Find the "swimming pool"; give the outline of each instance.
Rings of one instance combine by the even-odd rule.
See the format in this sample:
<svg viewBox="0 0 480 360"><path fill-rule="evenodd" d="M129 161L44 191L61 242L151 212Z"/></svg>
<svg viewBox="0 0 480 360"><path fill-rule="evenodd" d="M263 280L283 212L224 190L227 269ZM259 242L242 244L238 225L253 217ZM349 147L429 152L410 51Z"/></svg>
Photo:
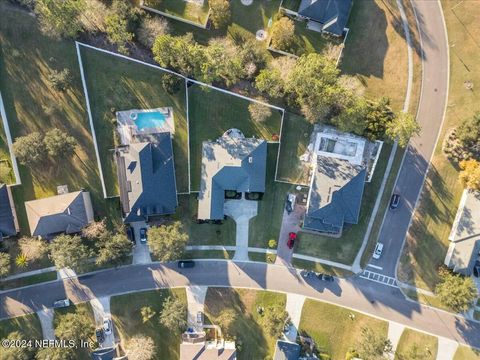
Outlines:
<svg viewBox="0 0 480 360"><path fill-rule="evenodd" d="M138 112L135 120L133 120L137 128L142 131L148 129L161 128L164 124L166 120L166 115L160 112L157 111L153 112Z"/></svg>

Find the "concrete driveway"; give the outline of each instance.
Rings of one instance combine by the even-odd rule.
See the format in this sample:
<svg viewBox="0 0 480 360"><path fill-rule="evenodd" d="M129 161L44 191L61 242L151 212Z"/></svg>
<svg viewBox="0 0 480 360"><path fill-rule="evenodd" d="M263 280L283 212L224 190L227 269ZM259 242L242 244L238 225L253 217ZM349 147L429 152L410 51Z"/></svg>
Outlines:
<svg viewBox="0 0 480 360"><path fill-rule="evenodd" d="M90 301L94 314L96 324L96 328L103 328L103 319L106 317L111 318L110 305L110 296L104 296L106 297L95 298ZM111 334L108 335L104 333L105 339L103 343L99 344L100 347L105 348L113 347L115 345L115 341L113 325L113 320L111 325L112 329Z"/></svg>
<svg viewBox="0 0 480 360"><path fill-rule="evenodd" d="M133 264L146 264L151 262L151 258L149 249L148 244L144 244L140 242L140 228L147 228L147 223L143 222L136 222L130 223L131 227L132 227L135 239L135 246L133 252Z"/></svg>
<svg viewBox="0 0 480 360"><path fill-rule="evenodd" d="M288 248L287 244L288 238L290 232L300 232L300 224L303 219L306 210L305 206L300 205L296 205L294 211L290 214L285 210L284 210L281 228L278 240L277 253L275 264L289 266L291 262L294 250Z"/></svg>

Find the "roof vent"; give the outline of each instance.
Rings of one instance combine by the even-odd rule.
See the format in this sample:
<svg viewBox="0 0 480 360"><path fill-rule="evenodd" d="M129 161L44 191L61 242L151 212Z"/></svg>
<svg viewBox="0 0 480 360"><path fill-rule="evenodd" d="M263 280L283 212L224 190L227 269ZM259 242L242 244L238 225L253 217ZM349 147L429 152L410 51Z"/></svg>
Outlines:
<svg viewBox="0 0 480 360"><path fill-rule="evenodd" d="M251 156L248 157L248 162L251 163L253 163L253 157Z"/></svg>

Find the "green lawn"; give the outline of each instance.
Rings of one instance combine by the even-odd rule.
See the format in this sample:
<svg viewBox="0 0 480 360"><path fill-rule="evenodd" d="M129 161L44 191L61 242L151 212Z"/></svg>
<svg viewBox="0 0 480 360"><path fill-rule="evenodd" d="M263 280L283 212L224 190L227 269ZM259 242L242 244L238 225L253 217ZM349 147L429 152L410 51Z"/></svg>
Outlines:
<svg viewBox="0 0 480 360"><path fill-rule="evenodd" d="M193 3L187 1L171 0L144 0L144 5L171 15L182 18L197 23L201 25L205 25L208 19L209 7L208 0L205 0L203 6L200 6Z"/></svg>
<svg viewBox="0 0 480 360"><path fill-rule="evenodd" d="M183 83L180 91L172 96L163 89L161 81L165 72L87 48L81 48L81 52L85 73L90 103L100 155L106 187L109 195L118 195L116 168L112 152L115 145L115 127L114 123L115 111L127 110L136 108L145 109L168 106L173 108L173 113L175 125L175 132L173 140L177 188L177 192L188 192L188 136L187 131L185 87Z"/></svg>
<svg viewBox="0 0 480 360"><path fill-rule="evenodd" d="M430 169L416 214L410 230L398 275L401 280L412 284L416 286L433 290L438 281L437 268L443 262L449 243L448 238L458 206L463 189L462 185L458 180L458 168L444 156L441 147L445 136L449 129L457 126L465 119L472 117L474 113L480 111L480 96L478 92L466 90L463 82L468 79L474 83L480 83L480 70L477 64L480 53L478 45L478 35L480 31L480 24L475 17L478 12L478 8L474 2L464 2L455 7L454 12L450 9L458 2L451 0L442 1L451 49L450 56L450 86L448 104L445 121L432 161Z"/></svg>
<svg viewBox="0 0 480 360"><path fill-rule="evenodd" d="M43 339L41 325L37 315L35 314L30 314L0 321L0 339L6 338L11 332L18 331L23 334L25 339ZM0 354L1 356L1 349Z"/></svg>
<svg viewBox="0 0 480 360"><path fill-rule="evenodd" d="M265 122L259 123L252 120L249 113L248 108L251 101L199 85L193 85L188 88L189 94L189 120L190 142L191 182L191 191L198 191L200 182L201 154L203 141L214 140L221 136L225 131L231 128L236 128L241 130L246 137L256 137L271 141L273 135L280 135L281 112L272 108L272 114Z"/></svg>
<svg viewBox="0 0 480 360"><path fill-rule="evenodd" d="M318 349L321 354L329 355L333 359L344 359L347 351L354 349L361 338L361 329L367 326L379 334L387 336L388 328L388 323L344 308L317 301L307 299L304 304L299 329L299 333L313 338Z"/></svg>
<svg viewBox="0 0 480 360"><path fill-rule="evenodd" d="M3 183L10 184L15 183L15 177L11 163L11 160L8 146L5 132L3 127L2 118L0 115L0 184Z"/></svg>
<svg viewBox="0 0 480 360"><path fill-rule="evenodd" d="M313 125L303 117L286 111L283 123L282 129L280 150L277 174L277 180L286 181L299 184L309 185L309 173L310 165L300 161L299 158L307 149L313 129Z"/></svg>
<svg viewBox="0 0 480 360"><path fill-rule="evenodd" d="M250 260L253 261L269 263L274 263L276 259L276 255L275 254L271 254L254 252L249 252L248 255Z"/></svg>
<svg viewBox="0 0 480 360"><path fill-rule="evenodd" d="M314 256L350 265L354 260L362 243L371 215L381 184L391 150L391 145L384 143L373 177L372 182L365 185L360 214L359 223L350 227L345 227L341 238L335 238L313 234L312 233L300 232L298 236L299 240L296 244L295 248L295 252L301 254Z"/></svg>
<svg viewBox="0 0 480 360"><path fill-rule="evenodd" d="M236 312L236 317L229 329L222 329L224 333L227 332L231 336L235 337L238 348L238 360L263 359L273 358L275 339L270 336L260 322L260 316L256 310L258 306L266 308L273 306L276 307L284 308L286 303L286 295L272 292L241 289L223 288L214 288L210 287L208 289L205 301L205 312L206 318L211 324L216 324L216 319L224 309L232 309Z"/></svg>
<svg viewBox="0 0 480 360"><path fill-rule="evenodd" d="M296 12L297 11L298 11L301 1L302 0L283 0L282 5L283 8L291 10Z"/></svg>
<svg viewBox="0 0 480 360"><path fill-rule="evenodd" d="M204 250L198 250L192 251L194 250L190 251L186 251L184 256L182 256L186 259L223 259L227 260L232 259L234 255L234 251L207 250L203 251Z"/></svg>
<svg viewBox="0 0 480 360"><path fill-rule="evenodd" d="M419 332L409 329L405 329L402 334L396 350L395 360L399 360L410 359L411 354L415 352L420 355L422 360L435 360L437 355L438 337L432 336Z"/></svg>
<svg viewBox="0 0 480 360"><path fill-rule="evenodd" d="M198 205L197 194L191 194L187 195L180 195L178 198L179 205L173 218L181 221L185 232L189 235L189 240L188 245L235 245L235 239L236 223L230 218L225 219L222 225L208 224L207 223L201 224L196 224L197 216L197 211Z"/></svg>
<svg viewBox="0 0 480 360"><path fill-rule="evenodd" d="M464 346L459 346L459 347L456 352L453 360L480 360L480 352L479 350L475 350L471 348Z"/></svg>
<svg viewBox="0 0 480 360"><path fill-rule="evenodd" d="M164 300L169 296L174 296L181 299L186 303L186 296L185 289L165 289L141 292L111 297L111 309L112 319L114 323L115 329L119 333L124 349L126 347L130 338L137 335L144 335L152 338L156 347L156 355L153 359L170 360L179 359L179 350L181 339L180 334L176 334L171 332L159 324L159 314L162 310ZM149 306L156 312L156 316L146 323L142 323L141 308L145 306Z"/></svg>
<svg viewBox="0 0 480 360"><path fill-rule="evenodd" d="M2 94L11 132L13 138L36 131L43 133L54 128L58 128L75 137L78 143L74 156L70 159L49 160L41 169L30 169L20 165L20 174L23 185L14 189L14 195L22 233L28 233L28 225L25 214L24 201L56 194L57 185L67 184L71 192L84 188L91 192L96 215L100 217L108 216L112 221L119 218L116 203L104 201L90 132L74 42L64 40L56 40L43 36L34 17L5 2L0 2L2 18L0 25L0 90ZM72 79L71 85L65 93L57 91L50 87L48 77L53 69L60 70L65 68L69 69Z"/></svg>
<svg viewBox="0 0 480 360"><path fill-rule="evenodd" d="M4 280L0 281L0 290L4 290L21 287L40 283L55 280L57 279L57 273L58 272L54 271L44 273L16 279L8 280Z"/></svg>

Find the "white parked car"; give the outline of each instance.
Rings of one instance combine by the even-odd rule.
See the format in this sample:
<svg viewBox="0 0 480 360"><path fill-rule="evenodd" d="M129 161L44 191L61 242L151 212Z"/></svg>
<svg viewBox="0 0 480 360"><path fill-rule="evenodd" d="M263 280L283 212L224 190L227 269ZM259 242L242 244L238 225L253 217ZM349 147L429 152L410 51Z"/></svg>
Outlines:
<svg viewBox="0 0 480 360"><path fill-rule="evenodd" d="M104 317L103 320L103 328L104 332L106 335L110 335L112 332L112 326L111 319L107 317Z"/></svg>
<svg viewBox="0 0 480 360"><path fill-rule="evenodd" d="M375 247L374 253L373 254L373 258L375 259L379 259L381 256L383 251L384 245L381 243L377 243Z"/></svg>

